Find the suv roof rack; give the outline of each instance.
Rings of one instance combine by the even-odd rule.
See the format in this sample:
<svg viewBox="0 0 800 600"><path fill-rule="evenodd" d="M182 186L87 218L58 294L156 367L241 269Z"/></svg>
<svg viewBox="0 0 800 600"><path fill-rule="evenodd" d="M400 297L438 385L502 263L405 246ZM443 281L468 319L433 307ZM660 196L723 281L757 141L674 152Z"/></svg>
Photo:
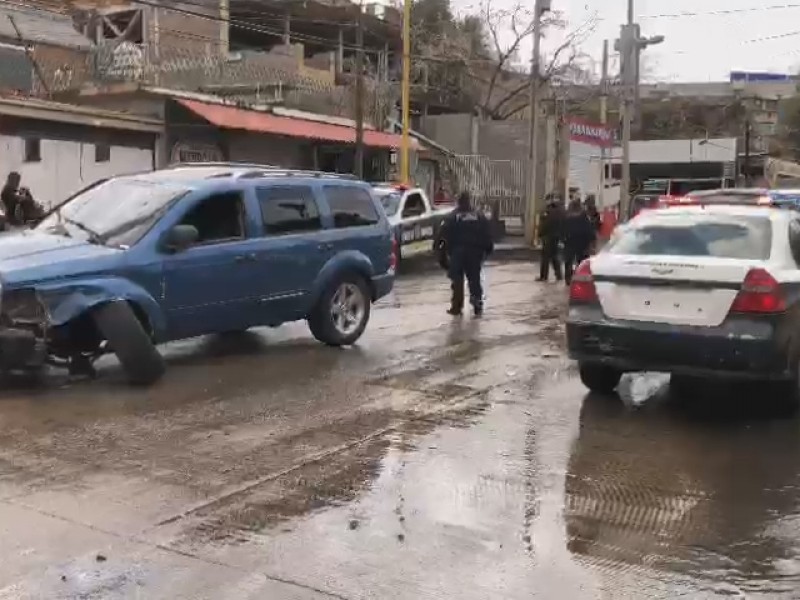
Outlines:
<svg viewBox="0 0 800 600"><path fill-rule="evenodd" d="M178 162L169 164L165 169L188 168L207 168L211 167L230 168L249 168L272 169L281 169L282 167L267 164L251 162L221 161L209 161L207 162Z"/></svg>
<svg viewBox="0 0 800 600"><path fill-rule="evenodd" d="M343 174L320 171L308 170L280 169L257 169L238 174L236 178L243 179L249 179L265 177L307 177L356 181L360 180L355 175L349 174Z"/></svg>
<svg viewBox="0 0 800 600"><path fill-rule="evenodd" d="M331 179L360 180L355 175L303 169L293 169L272 165L244 162L195 162L191 163L177 163L169 165L166 169L185 168L231 168L232 172L222 172L211 176L212 178L235 177L241 179L251 179L263 177L310 177Z"/></svg>

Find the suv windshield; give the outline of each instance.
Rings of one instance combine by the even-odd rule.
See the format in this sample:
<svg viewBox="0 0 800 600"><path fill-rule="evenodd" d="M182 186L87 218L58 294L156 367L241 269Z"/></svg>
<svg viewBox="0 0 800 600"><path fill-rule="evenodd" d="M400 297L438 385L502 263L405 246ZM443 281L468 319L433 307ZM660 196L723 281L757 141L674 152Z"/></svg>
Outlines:
<svg viewBox="0 0 800 600"><path fill-rule="evenodd" d="M149 229L171 203L188 192L188 188L168 182L159 182L126 178L110 180L90 188L79 194L51 214L37 226L35 230L84 238L92 242L120 246L129 246L135 244Z"/></svg>
<svg viewBox="0 0 800 600"><path fill-rule="evenodd" d="M398 212L402 197L402 194L394 190L390 190L374 189L373 192L380 201L384 208L384 210L387 216L393 216Z"/></svg>
<svg viewBox="0 0 800 600"><path fill-rule="evenodd" d="M745 216L706 216L670 215L650 219L621 231L619 236L608 244L604 250L612 254L647 255L703 256L751 260L765 260L769 258L771 245L771 223L767 217Z"/></svg>

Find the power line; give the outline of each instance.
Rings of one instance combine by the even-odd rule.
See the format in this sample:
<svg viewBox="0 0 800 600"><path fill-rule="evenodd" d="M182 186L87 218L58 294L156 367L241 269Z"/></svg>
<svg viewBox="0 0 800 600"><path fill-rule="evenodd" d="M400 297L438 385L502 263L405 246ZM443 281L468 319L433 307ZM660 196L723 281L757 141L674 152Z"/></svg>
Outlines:
<svg viewBox="0 0 800 600"><path fill-rule="evenodd" d="M800 29L795 31L787 32L746 40L741 43L746 44L759 43L784 39L800 35Z"/></svg>
<svg viewBox="0 0 800 600"><path fill-rule="evenodd" d="M638 15L637 18L642 20L659 19L672 19L690 17L713 16L727 16L754 13L783 10L800 9L800 3L791 3L789 4L778 4L765 6L749 7L730 9L723 9L711 11L688 11L676 13L671 13L647 15Z"/></svg>

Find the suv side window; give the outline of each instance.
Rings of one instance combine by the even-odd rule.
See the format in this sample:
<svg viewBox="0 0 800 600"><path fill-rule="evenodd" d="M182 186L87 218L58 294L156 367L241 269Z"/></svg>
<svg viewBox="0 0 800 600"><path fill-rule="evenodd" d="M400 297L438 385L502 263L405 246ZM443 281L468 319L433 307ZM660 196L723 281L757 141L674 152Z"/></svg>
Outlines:
<svg viewBox="0 0 800 600"><path fill-rule="evenodd" d="M322 228L319 210L310 187L304 186L276 186L267 188L258 188L256 191L262 215L264 231L267 235L283 235L300 232L315 231Z"/></svg>
<svg viewBox="0 0 800 600"><path fill-rule="evenodd" d="M412 193L407 196L402 215L403 218L420 216L425 213L425 205L420 193Z"/></svg>
<svg viewBox="0 0 800 600"><path fill-rule="evenodd" d="M244 205L241 191L214 194L209 196L196 205L191 210L180 223L195 226L199 233L197 245L217 243L245 238L244 217Z"/></svg>
<svg viewBox="0 0 800 600"><path fill-rule="evenodd" d="M324 193L332 214L335 228L343 228L376 225L380 220L372 198L367 191L360 187L340 185L342 186L323 186Z"/></svg>

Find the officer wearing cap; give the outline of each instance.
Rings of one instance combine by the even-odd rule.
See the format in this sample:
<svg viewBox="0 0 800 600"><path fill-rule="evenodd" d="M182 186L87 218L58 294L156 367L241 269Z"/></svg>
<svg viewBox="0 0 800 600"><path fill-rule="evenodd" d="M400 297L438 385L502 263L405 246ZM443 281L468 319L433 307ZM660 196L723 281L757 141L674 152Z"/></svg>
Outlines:
<svg viewBox="0 0 800 600"><path fill-rule="evenodd" d="M468 192L462 192L457 199L456 209L444 220L440 232L441 245L446 255L446 261L452 292L449 314L457 316L462 314L464 302L464 279L468 283L470 299L475 316L481 316L483 312L483 300L484 296L481 278L482 264L494 249L489 222L482 213L474 209Z"/></svg>

